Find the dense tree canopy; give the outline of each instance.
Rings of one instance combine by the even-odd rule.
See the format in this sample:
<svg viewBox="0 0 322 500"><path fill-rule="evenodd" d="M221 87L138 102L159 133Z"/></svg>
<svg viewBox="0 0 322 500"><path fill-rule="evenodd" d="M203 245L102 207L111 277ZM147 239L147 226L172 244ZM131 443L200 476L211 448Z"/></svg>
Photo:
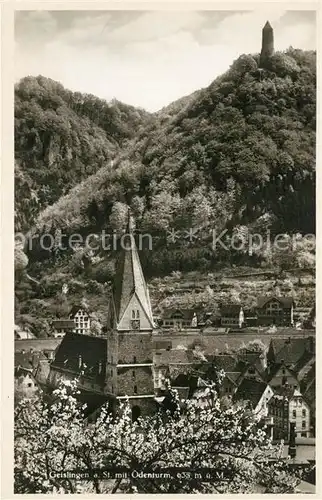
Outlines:
<svg viewBox="0 0 322 500"><path fill-rule="evenodd" d="M114 253L104 247L103 229L108 233L118 232L125 227L127 208L131 208L136 220L136 231L153 235L153 251L143 246L140 254L146 277L168 275L173 271L209 273L225 265L267 266L278 270L314 268L315 246L303 236L315 232L315 169L316 53L291 48L283 53L275 53L264 69L258 67L259 55L243 55L233 62L230 69L207 87L181 99L152 115L117 102L107 103L92 96L70 92L54 81L41 77L23 79L15 88L16 150L16 229L33 237L32 246L24 249L29 259L29 272L43 283L44 299L62 287L62 281L71 280L79 294L105 286L113 276ZM84 236L95 233L100 244L89 259L86 249L61 251L56 247L45 251L38 242L41 236L48 233L55 238L59 231L67 238L74 233ZM16 291L23 310L35 291L26 288ZM287 249L270 244L276 235L285 235ZM223 231L223 245L213 243ZM76 300L75 292L72 287L69 296ZM82 273L87 282L80 285ZM260 236L264 244L256 245ZM258 235L252 245L252 234Z"/></svg>
<svg viewBox="0 0 322 500"><path fill-rule="evenodd" d="M146 112L124 104L115 100L109 103L94 96L69 91L56 81L39 76L23 78L15 87L15 126L16 226L16 230L26 230L40 211L57 200L74 186L106 164L110 163L120 149L140 128L150 115Z"/></svg>

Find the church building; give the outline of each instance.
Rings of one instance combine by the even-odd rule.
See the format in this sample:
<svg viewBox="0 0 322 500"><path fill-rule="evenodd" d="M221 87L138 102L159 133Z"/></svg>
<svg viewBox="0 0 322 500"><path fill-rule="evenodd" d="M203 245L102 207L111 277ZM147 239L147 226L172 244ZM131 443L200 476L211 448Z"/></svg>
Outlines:
<svg viewBox="0 0 322 500"><path fill-rule="evenodd" d="M154 388L152 333L154 326L148 289L144 277L134 237L132 221L129 215L126 232L120 240L121 246L118 257L110 304L106 338L87 335L70 331L66 333L57 351L51 367L47 382L49 386L56 387L60 379L71 380L77 378L82 400L88 403L93 409L108 400L115 406L118 401L128 399L132 407L133 418L150 413L156 408Z"/></svg>

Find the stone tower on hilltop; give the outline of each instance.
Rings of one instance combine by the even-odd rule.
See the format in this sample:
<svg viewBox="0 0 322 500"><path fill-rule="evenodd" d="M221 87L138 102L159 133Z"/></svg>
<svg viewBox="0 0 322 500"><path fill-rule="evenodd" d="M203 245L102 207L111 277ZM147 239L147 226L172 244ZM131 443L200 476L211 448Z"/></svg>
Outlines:
<svg viewBox="0 0 322 500"><path fill-rule="evenodd" d="M110 305L109 322L109 329L107 343L107 370L106 387L107 393L111 395L117 400L128 398L132 408L133 418L150 411L155 406L154 395L152 333L153 329L152 312L148 289L145 281L134 239L131 217L129 213L127 229L121 240L122 246L119 252L116 272Z"/></svg>
<svg viewBox="0 0 322 500"><path fill-rule="evenodd" d="M273 29L268 20L262 30L262 45L260 57L260 66L265 66L265 65L270 57L274 54L274 34Z"/></svg>

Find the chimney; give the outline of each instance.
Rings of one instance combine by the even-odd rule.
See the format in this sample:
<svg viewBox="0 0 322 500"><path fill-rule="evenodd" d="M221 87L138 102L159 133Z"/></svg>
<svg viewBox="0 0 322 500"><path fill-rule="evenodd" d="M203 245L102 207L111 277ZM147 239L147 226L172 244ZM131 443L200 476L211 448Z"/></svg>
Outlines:
<svg viewBox="0 0 322 500"><path fill-rule="evenodd" d="M273 29L268 20L262 30L262 45L260 57L260 66L264 68L266 64L269 59L274 53L274 36Z"/></svg>

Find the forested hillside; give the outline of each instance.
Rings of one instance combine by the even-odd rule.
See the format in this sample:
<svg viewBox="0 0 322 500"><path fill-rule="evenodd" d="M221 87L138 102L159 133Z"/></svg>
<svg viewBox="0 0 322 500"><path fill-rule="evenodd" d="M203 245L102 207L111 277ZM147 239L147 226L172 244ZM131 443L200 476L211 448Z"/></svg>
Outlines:
<svg viewBox="0 0 322 500"><path fill-rule="evenodd" d="M128 205L132 209L138 230L153 235L153 251L142 250L142 263L147 277L165 276L178 271L208 273L225 265L268 266L277 270L314 266L314 250L308 248L301 235L315 232L315 173L316 53L292 48L283 53L275 53L264 68L259 67L259 55L243 55L234 62L226 73L215 80L210 86L167 106L153 116L119 103L108 105L93 97L72 93L56 83L42 78L24 80L16 89L16 160L18 165L16 175L17 225L34 237L32 251L28 251L29 263L28 272L40 281L38 288L21 278L16 288L18 318L28 313L27 324L31 324L33 311L44 317L64 315L69 306L60 294L63 283L70 284L70 301L80 301L83 296L93 301L91 309L100 311L102 323L108 302L108 283L113 275L113 253L103 249L101 232L119 231L125 224ZM296 234L296 250L290 245L286 251L278 253L267 244L251 254L245 249L213 249L212 229L219 233L227 228L227 242L234 238L248 238L251 231L263 235L287 234L290 239ZM44 251L37 243L39 236L49 233L53 236L96 233L99 246L94 252L84 248L62 251L57 247ZM179 231L176 241L166 240L167 230ZM191 227L195 231L193 239L185 237ZM20 269L25 268L24 257L20 255Z"/></svg>
<svg viewBox="0 0 322 500"><path fill-rule="evenodd" d="M16 214L15 223L17 231L27 231L34 221L35 216L47 206L54 203L74 186L110 162L124 145L134 136L149 117L149 113L116 101L109 103L94 96L69 91L59 83L47 78L39 76L23 78L15 87L15 190Z"/></svg>
<svg viewBox="0 0 322 500"><path fill-rule="evenodd" d="M37 230L49 232L58 228L65 232L106 228L111 228L110 216L120 202L132 206L140 230L163 231L173 227L203 227L209 225L219 230L226 227L263 225L270 228L275 232L300 233L315 232L315 114L316 84L315 53L291 49L285 53L276 53L271 59L269 69L259 69L257 56L241 56L224 75L217 79L209 87L194 94L193 99L176 114L159 113L157 121L152 120L138 135L135 145L130 148L123 148L113 166L107 163L96 173L78 185L67 195L41 213L36 222Z"/></svg>

